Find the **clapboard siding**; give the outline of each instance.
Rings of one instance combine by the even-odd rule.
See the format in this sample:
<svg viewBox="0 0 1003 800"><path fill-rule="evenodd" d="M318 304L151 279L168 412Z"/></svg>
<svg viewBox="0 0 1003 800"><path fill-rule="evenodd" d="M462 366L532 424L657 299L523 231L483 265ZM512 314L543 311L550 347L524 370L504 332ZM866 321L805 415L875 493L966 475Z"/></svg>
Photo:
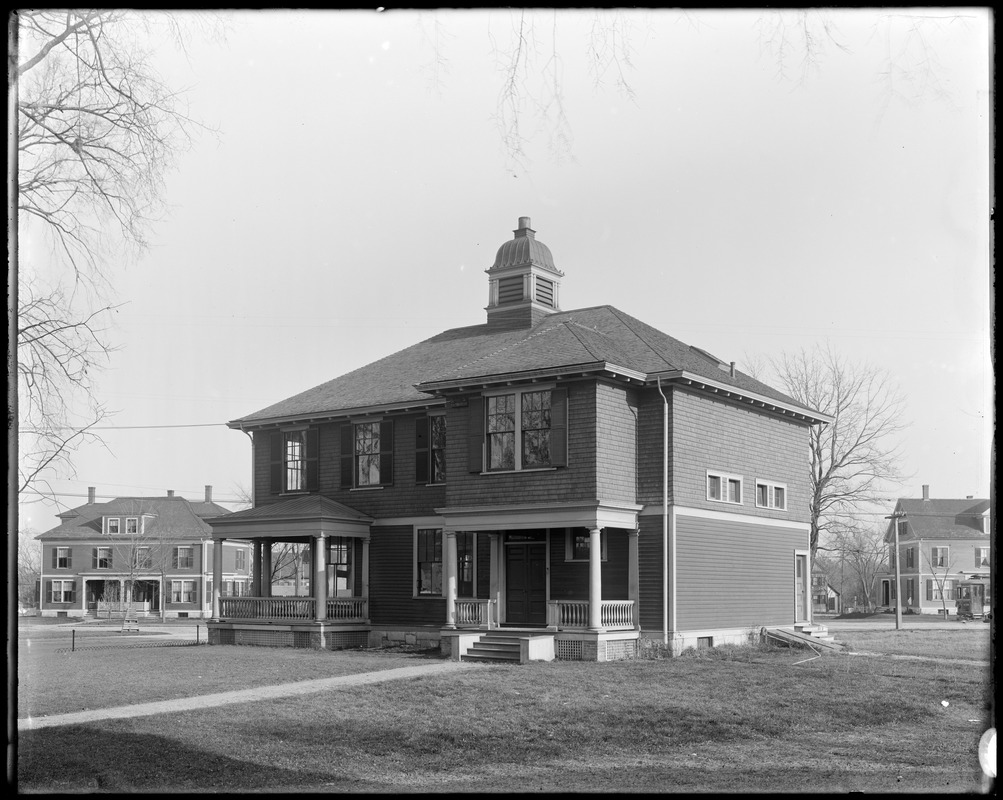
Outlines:
<svg viewBox="0 0 1003 800"><path fill-rule="evenodd" d="M794 550L808 547L808 530L688 516L680 514L675 519L678 606L677 627L680 631L721 627L787 625L794 623Z"/></svg>
<svg viewBox="0 0 1003 800"><path fill-rule="evenodd" d="M373 624L379 626L418 625L440 625L445 623L445 598L414 598L413 593L414 578L413 555L413 526L374 526L370 541L370 616Z"/></svg>
<svg viewBox="0 0 1003 800"><path fill-rule="evenodd" d="M662 516L645 515L640 518L638 547L639 611L639 620L642 630L661 630L663 626L663 580L662 576L663 560L663 533Z"/></svg>
<svg viewBox="0 0 1003 800"><path fill-rule="evenodd" d="M589 561L566 561L566 530L554 529L550 531L550 600L589 600ZM607 560L601 563L601 593L604 600L628 600L628 543L626 530L606 529L607 543Z"/></svg>

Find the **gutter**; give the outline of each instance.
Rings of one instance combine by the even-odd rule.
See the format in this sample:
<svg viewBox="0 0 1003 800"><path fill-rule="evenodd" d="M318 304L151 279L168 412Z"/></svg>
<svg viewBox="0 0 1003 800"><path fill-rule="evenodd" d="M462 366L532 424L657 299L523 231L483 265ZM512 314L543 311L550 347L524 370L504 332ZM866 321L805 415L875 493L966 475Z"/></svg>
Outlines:
<svg viewBox="0 0 1003 800"><path fill-rule="evenodd" d="M657 379L657 388L663 400L663 508L662 516L663 532L663 645L667 646L669 625L668 616L668 590L669 586L668 569L669 565L668 538L668 402L661 386L661 380L660 375Z"/></svg>

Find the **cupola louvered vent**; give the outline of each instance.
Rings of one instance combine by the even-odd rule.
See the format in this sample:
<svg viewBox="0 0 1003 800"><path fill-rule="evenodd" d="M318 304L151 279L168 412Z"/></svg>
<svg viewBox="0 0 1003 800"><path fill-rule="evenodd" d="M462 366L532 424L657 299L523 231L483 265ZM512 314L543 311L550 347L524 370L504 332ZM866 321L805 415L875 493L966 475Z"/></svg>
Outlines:
<svg viewBox="0 0 1003 800"><path fill-rule="evenodd" d="M559 310L559 282L563 274L554 264L549 248L535 238L535 232L531 227L529 217L519 217L519 226L514 232L514 237L499 248L493 266L486 271L490 279L489 286L488 323L495 327L514 328L531 327L553 312Z"/></svg>
<svg viewBox="0 0 1003 800"><path fill-rule="evenodd" d="M542 277L536 277L536 300L541 304L553 308L555 304L554 301L554 286L553 282Z"/></svg>

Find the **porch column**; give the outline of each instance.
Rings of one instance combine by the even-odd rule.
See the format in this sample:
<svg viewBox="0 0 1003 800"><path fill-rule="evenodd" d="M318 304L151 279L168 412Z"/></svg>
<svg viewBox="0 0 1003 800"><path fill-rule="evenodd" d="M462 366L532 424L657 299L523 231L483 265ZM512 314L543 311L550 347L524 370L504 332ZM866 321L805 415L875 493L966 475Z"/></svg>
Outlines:
<svg viewBox="0 0 1003 800"><path fill-rule="evenodd" d="M221 594L223 567L223 539L217 538L213 540L213 556L212 571L213 577L212 584L211 615L212 619L216 620L220 619L221 613Z"/></svg>
<svg viewBox="0 0 1003 800"><path fill-rule="evenodd" d="M456 629L457 568L456 532L452 530L444 530L445 540L445 551L443 555L445 562L446 604L446 620L445 629Z"/></svg>
<svg viewBox="0 0 1003 800"><path fill-rule="evenodd" d="M262 573L262 543L260 539L253 542L252 569L252 576L251 595L257 597L261 597Z"/></svg>
<svg viewBox="0 0 1003 800"><path fill-rule="evenodd" d="M589 571L589 630L598 631L602 630L601 604L602 600L601 593L601 528L593 528L590 532Z"/></svg>
<svg viewBox="0 0 1003 800"><path fill-rule="evenodd" d="M500 621L500 571L499 567L500 561L500 534L492 531L489 535L489 556L490 572L489 595L491 607L489 607L488 628L494 628ZM492 606L494 615L492 616Z"/></svg>
<svg viewBox="0 0 1003 800"><path fill-rule="evenodd" d="M260 588L260 597L267 597L271 596L271 584L272 554L271 550L272 544L272 539L265 539L262 543L262 548Z"/></svg>
<svg viewBox="0 0 1003 800"><path fill-rule="evenodd" d="M632 623L635 630L639 629L639 530L636 528L628 532L628 599L633 602L632 611Z"/></svg>
<svg viewBox="0 0 1003 800"><path fill-rule="evenodd" d="M87 578L81 578L81 601L82 605L81 610L82 611L81 616L86 618L87 608L87 592L86 588L87 584Z"/></svg>
<svg viewBox="0 0 1003 800"><path fill-rule="evenodd" d="M316 606L315 613L316 620L320 622L326 621L327 587L327 536L323 532L313 538L314 555L313 562L314 566L313 587L313 594Z"/></svg>

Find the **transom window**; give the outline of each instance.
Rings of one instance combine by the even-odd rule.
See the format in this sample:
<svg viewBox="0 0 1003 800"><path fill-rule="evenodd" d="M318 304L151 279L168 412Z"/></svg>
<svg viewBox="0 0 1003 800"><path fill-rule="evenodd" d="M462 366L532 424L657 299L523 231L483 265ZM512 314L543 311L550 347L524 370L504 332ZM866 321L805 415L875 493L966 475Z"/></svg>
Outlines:
<svg viewBox="0 0 1003 800"><path fill-rule="evenodd" d="M931 566L936 567L949 567L949 547L933 547L931 550Z"/></svg>
<svg viewBox="0 0 1003 800"><path fill-rule="evenodd" d="M742 504L742 488L743 480L741 476L707 471L707 500L737 504Z"/></svg>
<svg viewBox="0 0 1003 800"><path fill-rule="evenodd" d="M768 508L780 510L786 510L787 492L787 488L785 484L756 480L756 506L760 508Z"/></svg>
<svg viewBox="0 0 1003 800"><path fill-rule="evenodd" d="M191 569L194 565L194 548L190 546L179 546L174 548L172 568L177 569Z"/></svg>

